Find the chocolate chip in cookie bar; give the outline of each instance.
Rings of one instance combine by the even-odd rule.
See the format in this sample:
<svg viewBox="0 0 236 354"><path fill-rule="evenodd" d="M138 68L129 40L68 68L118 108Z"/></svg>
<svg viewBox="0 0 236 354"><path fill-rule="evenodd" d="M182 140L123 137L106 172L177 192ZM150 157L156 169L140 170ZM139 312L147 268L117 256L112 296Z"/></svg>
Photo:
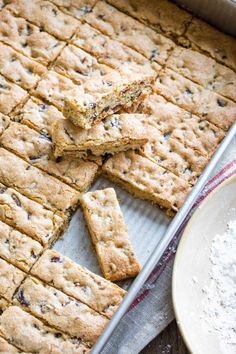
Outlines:
<svg viewBox="0 0 236 354"><path fill-rule="evenodd" d="M54 250L46 250L31 269L31 273L39 278L43 281L53 286L62 291L66 294L84 303L96 311L104 315L110 319L118 307L126 293L123 289L98 275L91 272L87 269L74 262L69 258Z"/></svg>
<svg viewBox="0 0 236 354"><path fill-rule="evenodd" d="M116 114L100 122L87 130L76 127L69 121L65 119L54 124L52 138L54 144L56 156L62 156L69 155L81 157L86 157L91 153L98 156L103 155L108 153L113 154L117 152L138 148L147 142L148 138L143 122L144 116L140 114Z"/></svg>
<svg viewBox="0 0 236 354"><path fill-rule="evenodd" d="M95 4L98 0L51 0L54 4L58 6L62 11L78 19L83 19L83 16L88 13L91 12Z"/></svg>
<svg viewBox="0 0 236 354"><path fill-rule="evenodd" d="M112 281L120 281L131 277L135 277L140 271L141 267L135 255L131 244L128 237L128 231L117 198L114 188L107 188L107 189L90 192L82 195L81 203L85 218L96 253L100 267L105 278Z"/></svg>
<svg viewBox="0 0 236 354"><path fill-rule="evenodd" d="M42 64L47 65L53 61L59 53L65 44L51 35L44 31L43 31L38 27L27 21L23 18L14 16L11 12L5 9L0 12L0 40L5 43L11 46L26 56L34 59Z"/></svg>

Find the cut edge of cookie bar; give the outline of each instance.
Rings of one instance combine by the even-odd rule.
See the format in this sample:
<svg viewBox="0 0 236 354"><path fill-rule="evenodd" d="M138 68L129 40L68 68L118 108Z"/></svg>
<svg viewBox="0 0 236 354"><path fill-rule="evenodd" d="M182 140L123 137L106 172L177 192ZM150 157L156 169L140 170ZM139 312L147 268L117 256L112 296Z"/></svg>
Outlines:
<svg viewBox="0 0 236 354"><path fill-rule="evenodd" d="M62 11L69 15L73 16L77 19L82 20L84 15L87 13L91 12L93 8L98 0L78 0L74 2L73 1L53 0L49 0L53 3Z"/></svg>
<svg viewBox="0 0 236 354"><path fill-rule="evenodd" d="M107 153L113 154L117 152L138 148L147 142L148 140L145 127L142 121L143 115L135 114L115 114L100 122L88 130L86 130L76 127L68 120L62 120L55 123L53 127L52 139L54 144L54 152L55 156L65 156L65 155L81 157L86 157L91 153L96 156L103 155Z"/></svg>
<svg viewBox="0 0 236 354"><path fill-rule="evenodd" d="M126 291L115 284L94 273L74 262L69 258L54 250L50 249L44 252L31 269L31 273L38 278L50 285L62 291L66 294L84 303L96 311L110 319L113 315L126 294Z"/></svg>
<svg viewBox="0 0 236 354"><path fill-rule="evenodd" d="M90 84L90 80L85 84L87 86L81 85L82 90L84 90L84 95L82 92L75 98L72 96L65 97L64 103L64 113L65 117L71 120L75 125L85 129L91 128L92 126L108 116L115 113L123 107L130 106L132 102L136 102L140 96L144 91L149 90L154 78L152 75L144 74L136 75L138 74L128 70L128 72L131 78L127 80L125 77L124 73L119 74L112 84L107 81L103 89L101 85L101 94L93 92L92 88L86 89ZM93 88L93 83L91 85Z"/></svg>
<svg viewBox="0 0 236 354"><path fill-rule="evenodd" d="M8 340L24 352L40 352L49 353L54 347L62 353L72 354L76 352L88 354L89 350L75 338L71 338L63 333L53 328L46 325L41 321L22 309L22 308L18 306L10 305L3 313L0 317L0 335ZM29 337L33 339L29 341Z"/></svg>
<svg viewBox="0 0 236 354"><path fill-rule="evenodd" d="M110 180L115 182L132 194L137 197L148 200L166 210L168 215L173 216L182 205L191 189L191 185L181 178L160 166L149 159L133 151L129 151L115 155L107 160L103 166L102 171Z"/></svg>
<svg viewBox="0 0 236 354"><path fill-rule="evenodd" d="M114 188L107 188L105 189L86 193L81 196L81 204L87 225L97 256L100 267L105 278L112 281L120 281L131 277L135 277L140 271L141 267L134 253L133 248L129 239L127 227L124 220ZM107 220L110 223L107 225Z"/></svg>

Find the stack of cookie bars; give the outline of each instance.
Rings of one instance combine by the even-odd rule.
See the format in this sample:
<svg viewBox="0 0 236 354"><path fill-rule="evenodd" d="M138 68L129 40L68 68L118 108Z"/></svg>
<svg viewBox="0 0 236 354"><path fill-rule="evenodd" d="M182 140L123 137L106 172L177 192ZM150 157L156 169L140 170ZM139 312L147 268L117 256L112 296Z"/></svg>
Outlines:
<svg viewBox="0 0 236 354"><path fill-rule="evenodd" d="M124 297L125 291L112 282L138 273L139 267L128 239L127 232L113 189L85 193L101 172L134 195L151 201L172 214L178 210L219 144L236 118L236 40L222 33L166 0L49 0L0 0L0 143L0 353L88 353ZM132 69L136 76L151 72L154 79L151 93L138 94L139 100L131 106L119 107L122 111L97 124L84 134L63 116L64 98L78 95L89 86L89 95L97 94L97 83L103 79L108 87L121 76L131 77ZM98 257L105 252L108 256L99 260L105 279L82 267L50 248L66 228L73 213L81 202ZM122 240L117 236L111 249L117 248L129 261L115 264L101 235L114 234L112 227L122 231ZM114 223L109 227L103 221L110 218L111 209ZM104 112L111 114L112 110L103 107Z"/></svg>

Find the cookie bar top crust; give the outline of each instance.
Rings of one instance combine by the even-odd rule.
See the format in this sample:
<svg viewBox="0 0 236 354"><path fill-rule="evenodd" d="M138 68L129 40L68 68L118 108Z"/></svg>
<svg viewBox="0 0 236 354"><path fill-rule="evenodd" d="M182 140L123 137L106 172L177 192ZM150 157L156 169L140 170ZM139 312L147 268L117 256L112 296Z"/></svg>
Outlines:
<svg viewBox="0 0 236 354"><path fill-rule="evenodd" d="M31 273L51 285L80 301L86 304L93 309L109 318L114 314L126 293L123 289L99 276L82 267L67 257L53 250L46 250L32 268Z"/></svg>
<svg viewBox="0 0 236 354"><path fill-rule="evenodd" d="M0 181L9 187L13 186L19 192L33 200L42 204L48 208L54 210L59 210L63 212L69 212L77 206L80 194L74 189L65 184L35 167L27 163L20 158L0 147ZM16 168L17 170L17 176L16 173Z"/></svg>
<svg viewBox="0 0 236 354"><path fill-rule="evenodd" d="M30 353L42 353L74 354L76 353L81 354L85 354L89 353L89 349L84 346L78 338L70 338L66 335L54 329L47 326L41 321L31 315L23 310L18 306L11 306L7 309L6 309L0 317L0 334L14 345L18 347L23 351Z"/></svg>
<svg viewBox="0 0 236 354"><path fill-rule="evenodd" d="M115 155L107 160L103 167L103 171L112 181L116 182L125 188L129 192L140 198L149 200L163 208L167 209L168 213L176 212L182 205L191 189L190 185L185 181L147 158L139 155L139 154L132 151L127 151Z"/></svg>
<svg viewBox="0 0 236 354"><path fill-rule="evenodd" d="M66 120L59 121L54 125L52 137L55 148L55 155L57 156L66 155L85 156L90 152L95 155L103 155L106 153L113 153L130 149L135 149L147 142L147 136L144 124L142 122L145 116L140 114L116 114L100 122L88 130L83 129L76 127L70 122Z"/></svg>
<svg viewBox="0 0 236 354"><path fill-rule="evenodd" d="M153 71L141 72L136 70L137 68L133 70L127 67L123 67L121 72L115 71L110 75L106 75L100 80L94 78L89 80L77 88L81 90L79 95L75 95L78 93L72 91L69 96L65 97L64 103L64 115L76 125L82 128L89 129L93 125L110 115L118 111L123 107L131 105L132 102L137 100L144 90L149 90L154 78Z"/></svg>
<svg viewBox="0 0 236 354"><path fill-rule="evenodd" d="M8 46L4 44L0 43L0 73L10 80L17 84L25 89L29 89L34 87L37 83L41 77L46 71L46 67L24 56Z"/></svg>
<svg viewBox="0 0 236 354"><path fill-rule="evenodd" d="M51 35L46 32L40 30L40 28L32 24L24 19L25 18L16 17L9 11L7 9L3 9L0 13L0 40L5 43L12 46L15 49L19 51L23 54L34 59L42 64L47 65L54 60L65 44Z"/></svg>
<svg viewBox="0 0 236 354"><path fill-rule="evenodd" d="M3 353L21 353L21 351L20 351L15 347L7 342L6 340L1 337L0 338L0 352Z"/></svg>
<svg viewBox="0 0 236 354"><path fill-rule="evenodd" d="M49 1L39 0L30 1L26 0L11 0L10 4L6 8L13 12L16 15L22 17L36 25L40 27L45 31L49 33L62 40L68 39L72 36L76 29L79 23L76 19L64 13L56 6Z"/></svg>
<svg viewBox="0 0 236 354"><path fill-rule="evenodd" d="M128 237L128 232L116 195L114 188L107 188L107 189L84 193L81 199L81 204L93 244L94 244L98 259L101 269L105 278L113 281L117 281L136 276L139 272L141 267L136 258Z"/></svg>
<svg viewBox="0 0 236 354"><path fill-rule="evenodd" d="M236 119L236 103L214 92L208 90L176 73L170 69L166 69L159 74L155 82L154 87L155 92L156 92L163 96L168 100L177 105L205 119L226 131L229 129Z"/></svg>
<svg viewBox="0 0 236 354"><path fill-rule="evenodd" d="M50 139L23 124L15 122L12 122L8 128L0 138L1 145L21 157L32 165L37 167L75 188L81 191L87 190L88 188L94 180L98 172L98 165L94 162L77 159L71 157L56 159L53 154L53 145Z"/></svg>
<svg viewBox="0 0 236 354"><path fill-rule="evenodd" d="M10 118L7 116L1 113L0 114L0 137L2 134L9 125L10 123Z"/></svg>
<svg viewBox="0 0 236 354"><path fill-rule="evenodd" d="M0 221L0 256L7 261L27 272L36 261L43 248L38 242L25 235L6 224Z"/></svg>
<svg viewBox="0 0 236 354"><path fill-rule="evenodd" d="M8 114L19 104L25 100L26 100L27 96L27 91L26 91L17 85L7 80L4 76L0 75L0 112L4 114Z"/></svg>
<svg viewBox="0 0 236 354"><path fill-rule="evenodd" d="M25 273L24 273L20 270L12 265L8 263L4 260L0 258L0 296L4 297L6 300L11 301L13 295L15 291L23 280L25 276Z"/></svg>
<svg viewBox="0 0 236 354"><path fill-rule="evenodd" d="M85 14L91 12L93 7L98 0L51 0L54 4L61 8L62 11L66 13L79 19L82 19Z"/></svg>
<svg viewBox="0 0 236 354"><path fill-rule="evenodd" d="M14 303L21 306L26 310L30 312L35 316L45 321L50 325L65 333L66 333L72 337L78 337L83 341L93 346L108 322L108 319L93 310L86 305L72 298L60 291L50 286L44 284L40 281L34 278L28 277L21 285L18 289L14 297Z"/></svg>
<svg viewBox="0 0 236 354"><path fill-rule="evenodd" d="M73 45L68 45L70 46L65 47L62 51L53 65L52 68L60 74L67 76L75 82L80 84L92 77L96 77L100 78L109 73L113 70L111 68L103 64L99 64L97 60L92 56L81 49Z"/></svg>
<svg viewBox="0 0 236 354"><path fill-rule="evenodd" d="M151 61L155 61L162 65L164 64L170 52L175 46L174 42L134 19L119 11L115 8L102 1L98 1L91 12L84 16L85 21L87 22L98 30L114 39L119 41L137 51Z"/></svg>
<svg viewBox="0 0 236 354"><path fill-rule="evenodd" d="M52 127L54 123L58 120L64 119L63 115L57 108L50 104L48 104L41 100L34 97L31 97L14 115L13 119L22 123L34 129L40 133L50 137L52 133Z"/></svg>
<svg viewBox="0 0 236 354"><path fill-rule="evenodd" d="M52 243L60 234L65 226L65 220L57 214L43 207L42 205L35 202L22 195L15 190L7 187L0 183L0 219L4 222L15 228L21 232L31 237L44 245Z"/></svg>
<svg viewBox="0 0 236 354"><path fill-rule="evenodd" d="M167 36L176 37L183 34L186 30L192 18L191 14L185 11L172 2L167 0L138 0L140 1L132 0L108 0L107 2L119 9L127 13L145 24L149 25L153 28L159 32L166 34Z"/></svg>
<svg viewBox="0 0 236 354"><path fill-rule="evenodd" d="M201 85L205 88L211 90L224 96L235 101L236 101L236 74L234 71L223 65L219 64L213 59L205 55L193 50L179 47L176 47L171 54L167 62L167 66L172 69L176 72L193 81Z"/></svg>
<svg viewBox="0 0 236 354"><path fill-rule="evenodd" d="M221 63L228 66L236 72L236 39L219 31L215 28L204 22L194 17L184 37L183 41L183 45L195 49L199 50L206 53Z"/></svg>

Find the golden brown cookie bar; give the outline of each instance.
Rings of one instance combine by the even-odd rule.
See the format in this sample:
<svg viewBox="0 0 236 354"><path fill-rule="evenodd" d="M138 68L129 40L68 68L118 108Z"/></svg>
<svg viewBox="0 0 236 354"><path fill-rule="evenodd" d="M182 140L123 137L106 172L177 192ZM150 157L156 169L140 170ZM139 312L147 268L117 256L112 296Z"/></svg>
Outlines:
<svg viewBox="0 0 236 354"><path fill-rule="evenodd" d="M0 181L8 187L14 187L18 192L43 205L52 210L59 210L63 212L71 212L77 206L80 193L66 184L53 177L33 166L27 163L7 150L0 148Z"/></svg>
<svg viewBox="0 0 236 354"><path fill-rule="evenodd" d="M5 114L9 114L16 106L25 100L26 100L27 96L27 92L17 85L14 84L7 80L4 76L0 75L0 112Z"/></svg>
<svg viewBox="0 0 236 354"><path fill-rule="evenodd" d="M76 19L64 13L56 6L49 1L39 0L30 1L26 0L11 0L10 4L6 7L16 15L22 17L36 25L40 27L45 31L51 34L60 39L64 40L68 39L72 36L76 29L79 23Z"/></svg>
<svg viewBox="0 0 236 354"><path fill-rule="evenodd" d="M87 80L91 77L102 77L105 75L111 73L112 69L105 65L99 64L95 58L81 49L73 45L68 45L70 46L65 47L60 54L54 64L52 68L60 74L64 75L68 77L74 81L74 82L79 84Z"/></svg>
<svg viewBox="0 0 236 354"><path fill-rule="evenodd" d="M167 62L167 66L178 73L195 82L201 85L205 88L211 90L224 96L235 101L236 101L236 74L234 71L223 65L219 64L213 59L205 55L193 50L179 47L176 47L171 54Z"/></svg>
<svg viewBox="0 0 236 354"><path fill-rule="evenodd" d="M193 49L201 50L202 52L206 53L221 63L226 65L236 71L236 39L219 31L219 30L196 18L194 18L187 30L185 35L182 40L182 44Z"/></svg>
<svg viewBox="0 0 236 354"><path fill-rule="evenodd" d="M191 149L193 154L197 151L200 154L209 158L215 151L225 134L225 131L204 119L192 114L165 100L161 97L155 94L152 94L143 101L140 107L140 110L147 115L146 122L148 125L153 126L159 130L163 135L164 140L167 141L171 138L177 141L185 147ZM147 134L154 135L151 131Z"/></svg>
<svg viewBox="0 0 236 354"><path fill-rule="evenodd" d="M24 88L25 89L29 89L34 87L37 83L42 75L46 72L46 68L42 65L30 59L19 53L10 47L4 44L0 43L0 73L8 79L12 81L16 84Z"/></svg>
<svg viewBox="0 0 236 354"><path fill-rule="evenodd" d="M10 342L22 350L29 353L36 353L43 354L47 353L68 354L85 354L89 353L89 348L82 344L79 338L71 338L64 334L52 328L45 325L44 323L23 310L18 306L11 306L7 309L6 309L0 317L0 334Z"/></svg>
<svg viewBox="0 0 236 354"><path fill-rule="evenodd" d="M100 122L88 130L83 129L76 127L66 119L59 121L54 125L53 130L52 138L55 148L55 156L74 155L72 156L85 157L91 153L94 155L103 155L106 153L115 153L121 151L125 151L129 149L136 149L147 142L147 136L144 124L142 123L143 115L135 114L116 114Z"/></svg>
<svg viewBox="0 0 236 354"><path fill-rule="evenodd" d="M64 292L66 294L84 303L96 311L104 315L108 318L111 318L126 294L125 290L105 279L74 262L69 258L54 250L46 250L35 264L31 270L31 273L41 279L45 282Z"/></svg>
<svg viewBox="0 0 236 354"><path fill-rule="evenodd" d="M88 188L94 180L98 172L98 166L96 163L70 157L56 159L53 154L53 145L50 139L23 124L15 122L12 122L9 127L5 131L0 139L1 145L24 159L32 165L37 167L75 188L81 191L87 190Z"/></svg>
<svg viewBox="0 0 236 354"><path fill-rule="evenodd" d="M113 7L102 1L98 1L91 12L84 16L85 21L106 35L125 44L143 55L148 59L152 61L157 61L160 65L164 64L169 55L170 51L174 48L175 44L169 39L158 33L134 19L119 11Z"/></svg>
<svg viewBox="0 0 236 354"><path fill-rule="evenodd" d="M92 9L95 4L98 0L51 0L52 2L60 8L66 13L75 17L79 19L82 19L85 14L92 11Z"/></svg>
<svg viewBox="0 0 236 354"><path fill-rule="evenodd" d="M23 280L26 274L11 264L7 263L6 261L1 258L0 259L0 296L4 297L6 300L11 301L13 295L15 291Z"/></svg>
<svg viewBox="0 0 236 354"><path fill-rule="evenodd" d="M158 93L162 95L168 100L193 113L198 115L204 119L227 131L232 124L236 119L236 103L233 102L211 91L205 89L201 86L185 78L169 69L165 69L162 73L159 74L154 86L154 90Z"/></svg>
<svg viewBox="0 0 236 354"><path fill-rule="evenodd" d="M32 24L24 19L19 17L15 17L11 12L6 9L0 12L0 40L5 43L12 46L15 49L19 51L23 54L34 59L43 64L46 65L53 61L59 53L63 47L64 43L58 40L54 37L46 32L40 30L40 28Z"/></svg>
<svg viewBox="0 0 236 354"><path fill-rule="evenodd" d="M43 244L43 245L50 244L59 236L65 227L66 220L56 213L44 208L42 205L35 202L22 195L13 189L7 187L0 183L0 219L4 222L15 228L21 232L29 236Z"/></svg>
<svg viewBox="0 0 236 354"><path fill-rule="evenodd" d="M181 207L190 191L191 187L186 181L163 168L147 158L139 155L139 154L132 151L127 151L115 155L107 160L103 167L103 171L108 178L122 186L129 192L140 198L149 200L163 208L167 209L167 213L176 212Z"/></svg>
<svg viewBox="0 0 236 354"><path fill-rule="evenodd" d="M54 123L58 120L64 119L63 115L57 108L50 104L48 104L41 100L34 97L31 97L14 115L13 119L27 125L37 131L42 134L50 137L52 132L52 127Z"/></svg>
<svg viewBox="0 0 236 354"><path fill-rule="evenodd" d="M73 83L73 81L68 78L61 75L57 73L52 71L48 71L44 76L41 81L39 81L38 85L33 92L36 96L38 96L55 105L58 109L62 110L64 106L64 101L65 97L71 94L72 91L74 95L81 95L81 87Z"/></svg>
<svg viewBox="0 0 236 354"><path fill-rule="evenodd" d="M168 136L168 134L164 134L154 126L149 125L147 130L149 141L144 145L140 151L143 155L151 159L155 162L160 166L172 172L183 179L192 184L196 182L197 177L199 177L209 160L209 157L203 155L199 152L190 146L187 146L183 143Z"/></svg>
<svg viewBox="0 0 236 354"><path fill-rule="evenodd" d="M10 118L8 116L4 115L1 112L0 115L0 135L2 135L2 134L7 127L9 126L10 122Z"/></svg>
<svg viewBox="0 0 236 354"><path fill-rule="evenodd" d="M114 281L119 281L127 278L136 276L139 272L141 267L134 254L134 252L128 237L128 232L117 198L114 188L107 188L107 189L91 192L84 194L81 199L81 203L84 214L93 244L95 248L100 267L105 278Z"/></svg>
<svg viewBox="0 0 236 354"><path fill-rule="evenodd" d="M149 90L154 77L152 70L143 71L139 70L135 66L134 70L129 67L123 67L122 72L114 71L114 69L110 75L104 75L102 79L93 78L87 81L82 85L77 88L82 90L79 95L77 92L71 92L69 97L65 97L64 103L64 115L76 125L82 128L89 129L93 125L110 115L119 111L122 107L129 106L134 102L138 100L143 91Z"/></svg>
<svg viewBox="0 0 236 354"><path fill-rule="evenodd" d="M114 40L95 29L87 23L81 23L74 36L72 40L73 44L85 50L97 58L98 62L108 65L114 68L119 68L123 64L127 65L127 63L135 63L141 65L143 65L149 62L144 56L131 48L118 41Z"/></svg>
<svg viewBox="0 0 236 354"><path fill-rule="evenodd" d="M142 22L149 25L156 30L169 36L176 37L183 34L187 28L190 21L191 21L192 15L180 8L172 2L167 0L138 0L140 1L132 0L108 0L107 2L116 7L122 11L126 12L130 15Z"/></svg>
<svg viewBox="0 0 236 354"><path fill-rule="evenodd" d="M48 285L45 285L40 281L29 276L21 285L18 289L14 297L14 304L21 305L24 309L40 319L44 320L49 325L54 327L60 331L66 333L72 337L79 337L82 341L92 345L96 342L101 333L108 322L107 318L93 310L89 307L81 302L72 298L60 291Z"/></svg>
<svg viewBox="0 0 236 354"><path fill-rule="evenodd" d="M43 248L38 242L25 235L6 224L0 221L0 257L12 264L27 272L32 266L36 261Z"/></svg>
<svg viewBox="0 0 236 354"><path fill-rule="evenodd" d="M6 340L1 337L0 338L0 353L9 353L7 354L16 353L21 353L17 348L7 342L7 340Z"/></svg>

